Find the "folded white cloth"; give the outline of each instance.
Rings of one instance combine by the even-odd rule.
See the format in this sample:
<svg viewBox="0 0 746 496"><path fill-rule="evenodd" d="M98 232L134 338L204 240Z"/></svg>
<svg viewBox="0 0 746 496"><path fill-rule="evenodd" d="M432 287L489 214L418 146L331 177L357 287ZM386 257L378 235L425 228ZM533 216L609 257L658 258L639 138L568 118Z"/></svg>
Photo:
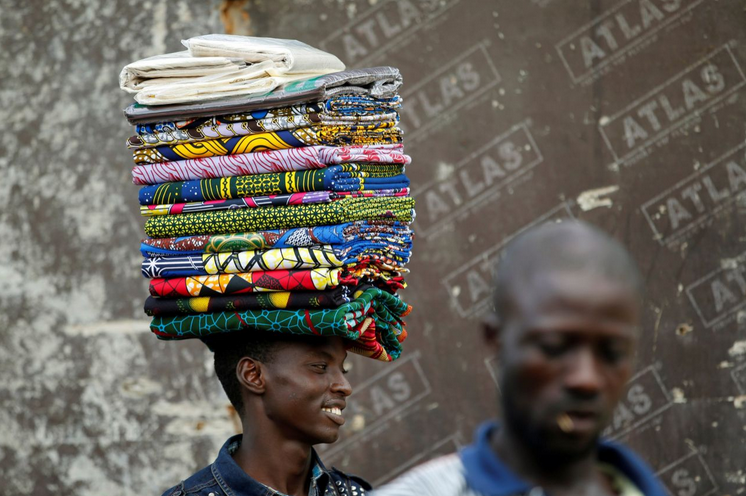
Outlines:
<svg viewBox="0 0 746 496"><path fill-rule="evenodd" d="M261 94L271 91L281 84L300 79L342 71L346 67L337 57L295 40L212 34L181 41L190 50L146 58L125 66L120 74L120 88L134 95L136 102L145 105L158 105L210 101L228 96Z"/></svg>
<svg viewBox="0 0 746 496"><path fill-rule="evenodd" d="M150 85L189 81L199 77L232 74L247 66L246 62L240 59L233 59L226 57L205 57L197 58L190 55L189 51L178 52L153 56L129 64L123 68L119 76L120 88L129 93L136 93Z"/></svg>
<svg viewBox="0 0 746 496"><path fill-rule="evenodd" d="M249 63L255 63L268 60L273 62L274 68L269 75L303 74L312 75L316 74L321 75L345 70L345 66L340 59L333 55L296 40L292 40L219 34L210 34L191 38L182 41L193 57L223 57L242 60Z"/></svg>
<svg viewBox="0 0 746 496"><path fill-rule="evenodd" d="M145 105L159 105L192 102L204 102L229 96L262 94L271 91L280 85L294 80L307 78L307 75L268 76L266 72L272 68L272 61L265 61L260 63L250 65L238 71L223 75L206 76L186 81L162 84L161 83L149 85L135 95L135 100L139 103Z"/></svg>

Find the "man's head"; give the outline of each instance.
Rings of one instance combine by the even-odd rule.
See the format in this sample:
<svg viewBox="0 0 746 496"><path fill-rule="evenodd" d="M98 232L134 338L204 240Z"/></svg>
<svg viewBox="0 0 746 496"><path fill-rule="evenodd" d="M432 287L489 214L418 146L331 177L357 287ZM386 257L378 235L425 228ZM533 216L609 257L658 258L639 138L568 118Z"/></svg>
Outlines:
<svg viewBox="0 0 746 496"><path fill-rule="evenodd" d="M345 407L345 398L351 394L351 387L344 375L344 364L347 354L342 338L292 335L255 331L244 331L218 336L204 340L214 352L214 362L217 375L229 399L240 415L245 429L247 425L275 430L286 439L298 440L309 445L334 442L338 438L340 426L345 422L340 413Z"/></svg>
<svg viewBox="0 0 746 496"><path fill-rule="evenodd" d="M641 280L636 266L624 248L604 233L582 222L565 222L544 225L526 232L510 243L499 263L495 280L495 313L485 322L486 338L498 347L501 394L505 427L545 462L569 461L586 456L594 449L598 436L609 420L630 376L640 310Z"/></svg>

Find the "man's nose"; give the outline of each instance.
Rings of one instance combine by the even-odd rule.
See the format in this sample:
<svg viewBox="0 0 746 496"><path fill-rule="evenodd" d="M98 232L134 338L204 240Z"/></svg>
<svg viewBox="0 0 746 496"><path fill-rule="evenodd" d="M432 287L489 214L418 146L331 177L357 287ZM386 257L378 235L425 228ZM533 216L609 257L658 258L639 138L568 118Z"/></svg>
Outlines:
<svg viewBox="0 0 746 496"><path fill-rule="evenodd" d="M592 396L599 393L602 387L603 381L602 373L595 355L592 349L588 348L581 348L573 357L567 373L565 377L565 387L574 392L584 396Z"/></svg>
<svg viewBox="0 0 746 496"><path fill-rule="evenodd" d="M337 376L332 383L331 388L333 392L340 394L344 396L349 396L352 392L351 384L343 373L339 372Z"/></svg>

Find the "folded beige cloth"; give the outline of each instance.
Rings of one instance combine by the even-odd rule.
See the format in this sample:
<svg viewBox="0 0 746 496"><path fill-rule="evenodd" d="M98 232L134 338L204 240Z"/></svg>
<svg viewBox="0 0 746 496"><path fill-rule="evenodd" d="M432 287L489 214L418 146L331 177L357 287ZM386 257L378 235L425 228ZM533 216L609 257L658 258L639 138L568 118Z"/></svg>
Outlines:
<svg viewBox="0 0 746 496"><path fill-rule="evenodd" d="M229 35L205 35L181 41L190 50L146 58L125 66L120 74L120 88L132 94L138 103L146 105L159 105L208 101L228 96L261 94L271 91L280 85L291 81L344 70L345 66L337 57L295 40L287 40Z"/></svg>
<svg viewBox="0 0 746 496"><path fill-rule="evenodd" d="M129 64L123 68L119 76L120 88L129 93L136 93L150 85L174 82L190 81L199 77L230 74L234 73L247 66L246 62L240 59L233 59L225 57L207 57L195 58L187 51L178 52L153 56Z"/></svg>

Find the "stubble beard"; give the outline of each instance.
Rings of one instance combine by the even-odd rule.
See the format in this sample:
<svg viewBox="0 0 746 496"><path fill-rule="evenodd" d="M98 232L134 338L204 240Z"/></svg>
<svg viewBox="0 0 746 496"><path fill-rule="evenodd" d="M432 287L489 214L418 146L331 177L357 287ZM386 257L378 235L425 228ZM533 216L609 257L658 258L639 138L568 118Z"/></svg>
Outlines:
<svg viewBox="0 0 746 496"><path fill-rule="evenodd" d="M567 434L558 433L548 426L533 425L530 414L522 412L515 404L509 391L503 389L502 404L502 409L504 420L504 428L508 429L512 436L524 445L527 451L531 453L536 463L547 468L555 469L570 465L591 455L596 448L600 433L596 435L583 446L573 445Z"/></svg>

